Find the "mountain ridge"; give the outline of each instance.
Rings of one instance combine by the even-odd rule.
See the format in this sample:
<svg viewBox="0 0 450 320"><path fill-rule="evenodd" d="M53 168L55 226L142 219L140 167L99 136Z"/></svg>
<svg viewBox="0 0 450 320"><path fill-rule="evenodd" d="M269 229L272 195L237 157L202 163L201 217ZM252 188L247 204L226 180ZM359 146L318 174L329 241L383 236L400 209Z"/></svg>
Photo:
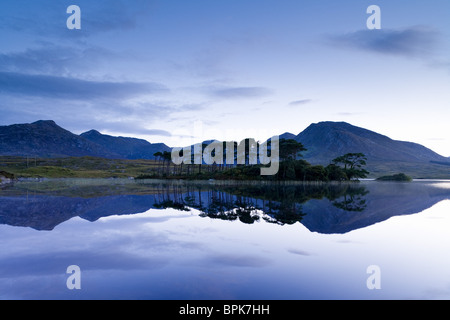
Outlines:
<svg viewBox="0 0 450 320"><path fill-rule="evenodd" d="M119 155L123 159L127 159L131 160L136 159L153 159L156 152L169 151L172 149L164 144L160 143L153 144L145 140L141 139L121 136L117 137L103 134L95 130L90 130L90 131L80 134L80 136L92 142L96 143L110 151Z"/></svg>
<svg viewBox="0 0 450 320"><path fill-rule="evenodd" d="M164 144L152 144L145 140L133 138L115 137L104 135L94 129L79 136L59 126L52 120L40 120L35 122L27 124L15 124L7 126L0 126L0 155L5 156L24 156L49 158L90 156L111 159L138 159L141 155L147 159L154 158L153 154L158 151L167 151L171 149Z"/></svg>
<svg viewBox="0 0 450 320"><path fill-rule="evenodd" d="M0 126L0 154L10 156L28 156L49 157L78 156L82 154L86 156L107 157L114 157L115 155L102 147L74 134L67 130L59 126L52 120L40 120L29 124L15 124L7 126Z"/></svg>
<svg viewBox="0 0 450 320"><path fill-rule="evenodd" d="M287 132L281 134L279 138L293 139L303 144L307 150L301 153L304 159L314 165L328 165L334 158L349 153L364 153L367 158L367 170L375 176L381 174L391 174L403 172L416 178L431 177L450 177L450 158L445 157L419 144L412 142L394 140L385 135L344 122L337 122L326 121L312 124L297 135ZM7 126L0 126L0 156L24 156L48 158L90 156L111 159L154 159L154 153L158 152L171 151L170 147L162 143L151 143L145 140L136 138L110 136L93 129L78 135L74 134L58 125L52 120L40 120L30 124L15 124Z"/></svg>
<svg viewBox="0 0 450 320"><path fill-rule="evenodd" d="M447 161L447 158L422 145L413 142L394 140L385 135L343 122L334 122L326 121L312 124L296 136L295 140L302 143L307 150L304 154L305 160L311 160L317 163L327 164L335 157L351 152L360 152L365 154L369 160L376 161L403 161L416 162Z"/></svg>

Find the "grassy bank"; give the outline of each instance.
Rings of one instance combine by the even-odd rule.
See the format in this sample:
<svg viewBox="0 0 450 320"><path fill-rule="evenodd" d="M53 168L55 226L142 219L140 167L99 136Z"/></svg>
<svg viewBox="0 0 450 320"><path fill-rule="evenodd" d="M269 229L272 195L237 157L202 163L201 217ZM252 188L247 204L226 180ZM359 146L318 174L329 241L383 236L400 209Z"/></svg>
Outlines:
<svg viewBox="0 0 450 320"><path fill-rule="evenodd" d="M48 159L17 157L0 157L0 171L4 171L12 173L18 178L120 178L135 177L153 172L159 167L158 163L153 160L115 160L99 158L87 157L76 158L72 157L68 158Z"/></svg>
<svg viewBox="0 0 450 320"><path fill-rule="evenodd" d="M242 166L233 168L221 166L191 165L175 166L171 163L166 161L146 160L121 160L87 157L74 157L50 159L19 157L10 157L2 156L0 160L0 170L13 174L17 178L125 178L172 179L206 180L210 179L221 180L246 180L250 179L261 180L258 166L246 167ZM415 179L427 178L434 179L450 179L450 167L437 164L383 163L368 163L369 178L377 178L384 175L390 175L402 172ZM310 174L317 175L320 171L318 166L310 166ZM321 180L319 179L303 179L299 180Z"/></svg>

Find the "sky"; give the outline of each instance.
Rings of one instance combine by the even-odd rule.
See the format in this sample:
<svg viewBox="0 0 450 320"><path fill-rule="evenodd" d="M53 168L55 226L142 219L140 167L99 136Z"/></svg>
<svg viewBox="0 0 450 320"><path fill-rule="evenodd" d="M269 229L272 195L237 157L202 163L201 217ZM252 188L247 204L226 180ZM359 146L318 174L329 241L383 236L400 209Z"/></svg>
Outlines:
<svg viewBox="0 0 450 320"><path fill-rule="evenodd" d="M77 134L93 129L111 135L143 138L152 143L163 142L172 147L183 146L209 139L240 141L245 138L265 139L287 132L298 134L311 124L323 121L344 121L388 136L396 140L417 142L445 156L450 156L450 18L450 2L446 0L423 1L391 0L349 0L341 1L319 0L109 0L1 0L0 8L0 125L50 120ZM371 30L367 26L367 7L377 5L380 9L380 29ZM68 29L67 22L71 15L66 8L76 4L81 10L81 29Z"/></svg>

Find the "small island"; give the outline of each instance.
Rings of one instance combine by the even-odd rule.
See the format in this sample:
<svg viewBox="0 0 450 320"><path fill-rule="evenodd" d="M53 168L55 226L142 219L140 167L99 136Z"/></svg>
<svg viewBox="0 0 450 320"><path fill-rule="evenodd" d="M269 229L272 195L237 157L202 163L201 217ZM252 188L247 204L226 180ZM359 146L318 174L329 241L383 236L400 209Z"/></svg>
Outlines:
<svg viewBox="0 0 450 320"><path fill-rule="evenodd" d="M14 174L9 173L4 171L0 171L0 184L10 183L11 181L15 179L15 178Z"/></svg>
<svg viewBox="0 0 450 320"><path fill-rule="evenodd" d="M375 180L380 181L389 181L406 182L410 182L413 180L412 177L408 176L407 175L403 173L398 173L400 174L389 175L380 177Z"/></svg>

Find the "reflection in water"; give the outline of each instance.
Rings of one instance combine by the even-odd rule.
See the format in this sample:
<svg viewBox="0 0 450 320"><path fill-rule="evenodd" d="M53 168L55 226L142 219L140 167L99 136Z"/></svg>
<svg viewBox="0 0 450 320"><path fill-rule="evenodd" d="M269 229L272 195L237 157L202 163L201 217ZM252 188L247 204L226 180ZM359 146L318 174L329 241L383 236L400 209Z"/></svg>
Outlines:
<svg viewBox="0 0 450 320"><path fill-rule="evenodd" d="M332 184L309 184L291 185L269 184L219 184L184 182L148 181L142 182L115 180L58 180L37 183L23 182L4 188L0 194L0 223L16 226L25 226L40 230L51 230L59 224L76 216L91 221L95 221L102 217L114 215L127 215L145 212L151 209L162 209L171 208L182 211L199 210L201 217L234 221L250 224L260 221L282 225L290 225L300 222L311 231L322 233L345 233L355 229L362 228L387 219L393 216L420 212L445 199L450 199L450 190L437 183L411 183L407 184L371 182Z"/></svg>
<svg viewBox="0 0 450 320"><path fill-rule="evenodd" d="M448 232L450 225L449 206L450 188L441 182L394 183L362 182L358 184L317 184L281 185L269 184L225 185L208 183L147 181L142 183L124 180L60 180L35 183L21 182L0 190L0 225L2 240L0 244L0 299L56 299L295 299L398 298L439 296L449 298L448 283L441 279L450 279L450 261L445 257L450 248ZM73 291L66 288L67 270L68 265L78 265L82 271L82 290ZM382 274L382 290L376 291L366 289L368 265L380 266ZM37 232L29 228L15 228L10 226L30 227L37 230L54 230L50 232ZM411 215L432 207L423 214ZM389 219L400 215L412 216Z"/></svg>
<svg viewBox="0 0 450 320"><path fill-rule="evenodd" d="M333 201L333 205L338 208L342 209L346 211L352 211L361 212L366 209L367 205L365 197L369 192L365 187L361 187L357 188L349 188L345 194L344 193L343 199L338 199Z"/></svg>
<svg viewBox="0 0 450 320"><path fill-rule="evenodd" d="M208 186L206 190L199 186L183 186L181 190L166 190L166 197L174 196L175 200L165 199L161 202L154 205L158 208L172 208L185 211L190 207L202 212L201 216L215 219L230 220L238 220L244 223L251 224L262 219L268 222L282 225L286 224L290 225L301 221L305 215L302 205L312 199L327 199L332 201L333 205L345 211L363 211L365 207L364 196L369 193L366 187L352 184L328 184L314 185L313 184L298 186L272 185L242 185L215 187Z"/></svg>

